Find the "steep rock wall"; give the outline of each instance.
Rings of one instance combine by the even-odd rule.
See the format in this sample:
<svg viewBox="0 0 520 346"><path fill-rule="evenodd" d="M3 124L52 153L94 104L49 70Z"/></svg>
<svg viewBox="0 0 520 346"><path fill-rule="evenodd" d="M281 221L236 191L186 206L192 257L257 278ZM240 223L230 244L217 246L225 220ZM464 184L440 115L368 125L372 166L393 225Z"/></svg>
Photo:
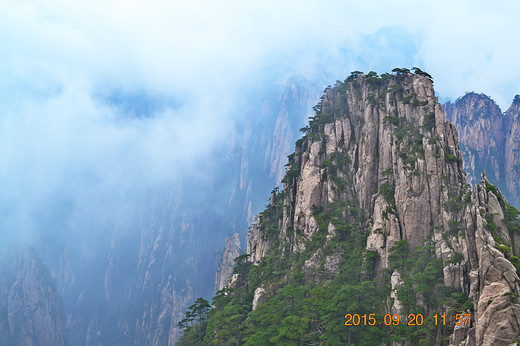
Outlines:
<svg viewBox="0 0 520 346"><path fill-rule="evenodd" d="M217 269L215 281L215 291L218 291L225 287L232 275L235 262L234 260L240 255L240 242L238 234L234 233L226 238L226 246L222 255L220 263Z"/></svg>

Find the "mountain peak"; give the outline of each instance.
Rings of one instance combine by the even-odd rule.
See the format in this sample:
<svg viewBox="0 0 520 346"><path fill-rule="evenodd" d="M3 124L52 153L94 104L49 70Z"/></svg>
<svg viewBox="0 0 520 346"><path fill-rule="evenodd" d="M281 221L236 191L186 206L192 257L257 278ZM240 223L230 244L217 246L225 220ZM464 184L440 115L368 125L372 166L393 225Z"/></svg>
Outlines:
<svg viewBox="0 0 520 346"><path fill-rule="evenodd" d="M239 324L244 334L242 339L254 344L320 342L338 343L355 342L387 343L391 340L414 344L428 338L436 345L449 338L451 344L493 344L515 341L520 335L519 325L512 322L520 315L520 304L514 299L520 292L516 263L520 249L520 234L515 216L508 221L506 216L515 214L498 189L484 180L472 190L466 182L456 128L445 120L444 111L435 96L431 77L397 68L393 74L354 73L344 81L326 89L302 138L298 142L287 166L283 191L273 195L269 204L249 231L247 250L252 256L246 256L236 265L232 297L217 295L215 316L222 322L227 312L240 313ZM337 328L343 325L345 314L371 316L382 321L384 314L398 314L402 319L417 314L431 322L429 327L419 327L412 333L365 324L362 328ZM468 316L464 325L435 325L434 317L453 312ZM208 342L221 333L235 330L237 326L210 320L207 334Z"/></svg>

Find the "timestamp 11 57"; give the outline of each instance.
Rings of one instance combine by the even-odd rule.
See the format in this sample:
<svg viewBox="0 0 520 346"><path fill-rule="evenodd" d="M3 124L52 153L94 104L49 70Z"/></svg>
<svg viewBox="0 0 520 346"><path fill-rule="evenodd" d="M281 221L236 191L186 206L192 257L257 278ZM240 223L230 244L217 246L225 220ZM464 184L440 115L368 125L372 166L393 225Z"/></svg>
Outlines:
<svg viewBox="0 0 520 346"><path fill-rule="evenodd" d="M433 315L434 320L436 325L442 324L444 326L448 324L448 325L452 325L454 324L458 326L465 325L467 325L471 317L471 314L467 313L469 314L456 314L455 316L443 314L441 315L437 314ZM450 322L449 320L454 317L455 317L455 321L454 322Z"/></svg>

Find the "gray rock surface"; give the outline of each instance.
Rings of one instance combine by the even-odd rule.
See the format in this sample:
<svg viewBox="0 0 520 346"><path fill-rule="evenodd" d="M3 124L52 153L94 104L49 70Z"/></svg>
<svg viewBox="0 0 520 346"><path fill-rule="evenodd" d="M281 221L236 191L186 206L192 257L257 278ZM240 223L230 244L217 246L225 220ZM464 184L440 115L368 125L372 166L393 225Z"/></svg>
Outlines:
<svg viewBox="0 0 520 346"><path fill-rule="evenodd" d="M229 235L226 239L226 246L222 255L221 261L217 269L215 281L215 290L218 291L225 287L231 277L233 273L234 261L240 254L240 244L239 235L236 233Z"/></svg>

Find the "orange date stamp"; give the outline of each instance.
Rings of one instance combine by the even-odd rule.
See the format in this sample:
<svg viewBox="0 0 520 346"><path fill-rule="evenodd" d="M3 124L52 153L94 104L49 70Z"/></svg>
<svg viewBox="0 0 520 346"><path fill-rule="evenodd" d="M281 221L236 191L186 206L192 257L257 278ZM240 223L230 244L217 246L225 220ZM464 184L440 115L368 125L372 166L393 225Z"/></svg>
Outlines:
<svg viewBox="0 0 520 346"><path fill-rule="evenodd" d="M345 314L345 326L373 326L377 325L386 326L395 326L399 325L414 326L422 326L425 322L425 317L421 314L414 314L412 313L407 315L407 319L401 318L400 314L388 314L375 316L377 314ZM465 326L469 324L471 320L471 314L467 313L462 313L460 314L451 315L445 314L436 314L432 315L430 320L436 325L441 325L445 326L448 325Z"/></svg>

